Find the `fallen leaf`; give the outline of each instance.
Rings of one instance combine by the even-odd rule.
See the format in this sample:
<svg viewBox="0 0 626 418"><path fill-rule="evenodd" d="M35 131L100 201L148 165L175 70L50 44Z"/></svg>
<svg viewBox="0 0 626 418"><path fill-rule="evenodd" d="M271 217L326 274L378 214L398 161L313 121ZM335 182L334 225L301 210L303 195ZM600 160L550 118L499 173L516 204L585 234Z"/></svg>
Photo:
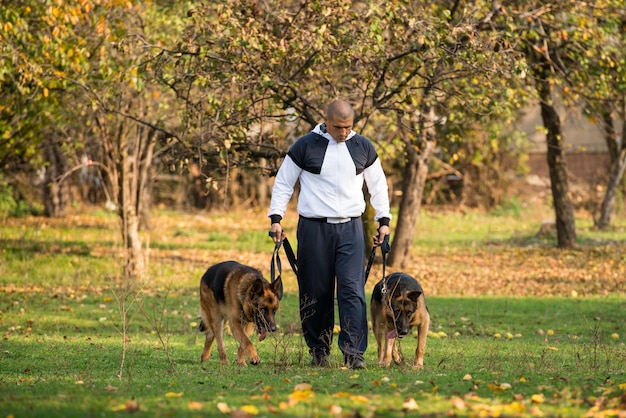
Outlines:
<svg viewBox="0 0 626 418"><path fill-rule="evenodd" d="M165 397L171 398L174 397L182 397L184 393L185 392L177 392L179 393L173 392L167 392L165 395Z"/></svg>
<svg viewBox="0 0 626 418"><path fill-rule="evenodd" d="M366 397L361 395L352 395L354 396L350 396L350 400L363 403L367 403L369 402L369 398Z"/></svg>
<svg viewBox="0 0 626 418"><path fill-rule="evenodd" d="M465 402L464 400L457 396L452 399L452 404L454 407L455 408L462 411L463 409L464 411L466 407Z"/></svg>
<svg viewBox="0 0 626 418"><path fill-rule="evenodd" d="M257 407L253 405L244 405L239 409L244 412L251 415L258 415L259 411Z"/></svg>
<svg viewBox="0 0 626 418"><path fill-rule="evenodd" d="M334 404L332 404L329 409L330 414L333 416L337 417L341 417L342 411L342 407Z"/></svg>
<svg viewBox="0 0 626 418"><path fill-rule="evenodd" d="M414 398L408 398L407 400L406 398L402 406L402 407L404 411L413 411L418 409L418 405Z"/></svg>
<svg viewBox="0 0 626 418"><path fill-rule="evenodd" d="M188 405L189 409L194 410L201 410L203 406L202 403L196 401L192 401L188 403Z"/></svg>
<svg viewBox="0 0 626 418"><path fill-rule="evenodd" d="M533 394L531 397L531 402L537 404L542 404L544 401L545 403L545 396L542 394Z"/></svg>
<svg viewBox="0 0 626 418"><path fill-rule="evenodd" d="M294 388L294 391L308 391L312 389L312 385L308 383L299 383L301 384L297 384Z"/></svg>
<svg viewBox="0 0 626 418"><path fill-rule="evenodd" d="M231 412L231 410L227 404L228 403L222 402L218 402L217 405L218 410L223 413L226 414Z"/></svg>
<svg viewBox="0 0 626 418"><path fill-rule="evenodd" d="M140 410L140 406L139 403L133 400L130 400L126 402L125 407L125 411L129 413L133 413L138 411Z"/></svg>

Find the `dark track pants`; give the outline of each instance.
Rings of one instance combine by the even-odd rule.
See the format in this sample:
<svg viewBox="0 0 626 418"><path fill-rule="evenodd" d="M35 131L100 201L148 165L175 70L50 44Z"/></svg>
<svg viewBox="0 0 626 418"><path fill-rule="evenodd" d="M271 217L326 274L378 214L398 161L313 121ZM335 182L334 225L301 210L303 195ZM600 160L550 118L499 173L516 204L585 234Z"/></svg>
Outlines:
<svg viewBox="0 0 626 418"><path fill-rule="evenodd" d="M341 330L339 334L338 345L344 355L362 357L367 347L368 330L366 301L364 288L365 282L364 266L365 258L365 247L362 220L358 218L346 223L333 224L301 217L298 222L297 239L298 278L300 301L300 312L304 337L312 355L329 355L333 337L335 282L337 287L337 303Z"/></svg>

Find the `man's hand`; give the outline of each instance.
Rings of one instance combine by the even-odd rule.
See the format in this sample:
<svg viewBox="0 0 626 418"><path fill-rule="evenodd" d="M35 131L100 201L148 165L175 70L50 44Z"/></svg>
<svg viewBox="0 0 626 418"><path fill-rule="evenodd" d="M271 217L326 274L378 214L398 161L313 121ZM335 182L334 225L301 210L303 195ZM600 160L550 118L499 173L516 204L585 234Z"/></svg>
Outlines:
<svg viewBox="0 0 626 418"><path fill-rule="evenodd" d="M283 231L281 226L280 223L273 223L270 228L269 235L273 240L276 243L280 242L284 239L285 235L284 231Z"/></svg>
<svg viewBox="0 0 626 418"><path fill-rule="evenodd" d="M378 235L373 237L373 241L375 246L379 246L383 244L385 237L389 235L390 234L390 230L389 226L384 225L379 227L378 231Z"/></svg>

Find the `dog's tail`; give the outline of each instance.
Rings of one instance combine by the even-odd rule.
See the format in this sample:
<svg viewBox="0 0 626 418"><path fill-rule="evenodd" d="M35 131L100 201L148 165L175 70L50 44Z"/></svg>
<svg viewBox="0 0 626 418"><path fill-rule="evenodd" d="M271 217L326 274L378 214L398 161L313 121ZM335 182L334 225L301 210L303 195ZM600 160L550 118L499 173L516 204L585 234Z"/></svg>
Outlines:
<svg viewBox="0 0 626 418"><path fill-rule="evenodd" d="M206 325L202 319L201 318L198 327L198 332L200 332L202 333L207 331L208 329Z"/></svg>

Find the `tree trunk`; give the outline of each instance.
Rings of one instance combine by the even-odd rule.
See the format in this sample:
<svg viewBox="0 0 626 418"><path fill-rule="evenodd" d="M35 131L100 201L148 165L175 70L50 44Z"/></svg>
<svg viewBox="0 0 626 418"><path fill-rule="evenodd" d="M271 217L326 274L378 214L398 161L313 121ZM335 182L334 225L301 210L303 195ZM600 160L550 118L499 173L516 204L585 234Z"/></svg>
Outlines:
<svg viewBox="0 0 626 418"><path fill-rule="evenodd" d="M617 191L626 169L626 148L624 146L618 159L613 166L610 178L607 187L606 193L602 203L600 217L595 223L595 226L600 229L605 229L610 225L615 208L616 205Z"/></svg>
<svg viewBox="0 0 626 418"><path fill-rule="evenodd" d="M60 176L67 171L67 161L62 152L56 144L54 140L47 140L44 146L44 157L47 163L45 174L44 188L43 193L43 200L45 211L45 216L56 218L65 216L70 202L70 187L68 181L59 181Z"/></svg>
<svg viewBox="0 0 626 418"><path fill-rule="evenodd" d="M416 227L429 168L428 161L436 146L434 129L435 121L433 109L428 109L421 113L417 131L420 139L420 148L408 140L405 148L407 153L407 164L403 175L402 196L398 213L398 218L395 229L395 236L393 240L388 260L388 265L403 269L408 262Z"/></svg>
<svg viewBox="0 0 626 418"><path fill-rule="evenodd" d="M118 169L120 194L118 198L119 212L122 223L122 234L124 249L124 276L128 279L143 277L144 262L141 250L142 245L139 234L138 198L139 184L139 167L138 152L139 144L136 137L132 138L131 130L127 130L125 122L120 122L117 141L119 153Z"/></svg>
<svg viewBox="0 0 626 418"><path fill-rule="evenodd" d="M599 218L594 221L596 228L601 229L606 229L611 223L612 217L615 211L616 201L619 187L626 169L626 141L624 135L626 135L626 109L624 105L624 101L622 101L622 108L620 114L622 114L622 134L621 147L614 126L614 122L609 112L604 112L603 116L605 129L605 138L611 159L610 164L611 169L610 176L606 191L601 207Z"/></svg>
<svg viewBox="0 0 626 418"><path fill-rule="evenodd" d="M557 244L559 248L573 248L576 244L575 218L569 192L566 163L563 148L562 130L559 116L553 105L550 82L547 76L547 68L544 67L539 73L537 88L540 97L541 113L544 125L547 130L547 158L551 183L552 194L556 218Z"/></svg>
<svg viewBox="0 0 626 418"><path fill-rule="evenodd" d="M136 157L139 162L138 171L137 212L140 221L139 226L142 230L151 230L152 228L150 211L152 202L152 180L153 166L152 162L157 140L157 132L150 130L146 127L138 127L138 141L140 145L136 148Z"/></svg>

